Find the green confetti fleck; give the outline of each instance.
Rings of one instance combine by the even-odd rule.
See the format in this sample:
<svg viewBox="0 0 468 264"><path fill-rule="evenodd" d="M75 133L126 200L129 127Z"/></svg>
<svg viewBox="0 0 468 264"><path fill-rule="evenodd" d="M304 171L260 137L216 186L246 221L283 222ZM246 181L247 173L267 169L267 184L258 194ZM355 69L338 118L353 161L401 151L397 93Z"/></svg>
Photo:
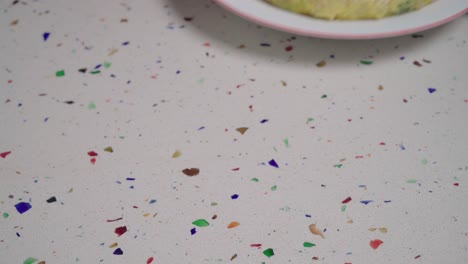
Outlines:
<svg viewBox="0 0 468 264"><path fill-rule="evenodd" d="M259 182L259 179L257 178L252 178L251 181L255 182Z"/></svg>
<svg viewBox="0 0 468 264"><path fill-rule="evenodd" d="M107 69L111 67L112 63L108 62L104 62L103 65L103 67Z"/></svg>
<svg viewBox="0 0 468 264"><path fill-rule="evenodd" d="M425 159L421 160L421 164L423 165L427 165L428 164L428 160L424 158Z"/></svg>
<svg viewBox="0 0 468 264"><path fill-rule="evenodd" d="M285 138L284 140L283 138L283 142L286 148L289 148L289 142L288 138Z"/></svg>
<svg viewBox="0 0 468 264"><path fill-rule="evenodd" d="M309 248L316 246L316 244L308 242L304 242L303 245L304 247Z"/></svg>
<svg viewBox="0 0 468 264"><path fill-rule="evenodd" d="M410 179L405 182L410 183L412 184L417 183L417 180L415 179Z"/></svg>
<svg viewBox="0 0 468 264"><path fill-rule="evenodd" d="M5 212L3 214L3 218L6 219L9 217L9 214Z"/></svg>
<svg viewBox="0 0 468 264"><path fill-rule="evenodd" d="M361 60L360 63L364 65L369 65L373 64L373 61Z"/></svg>
<svg viewBox="0 0 468 264"><path fill-rule="evenodd" d="M273 256L274 256L274 250L271 248L269 248L265 250L264 249L263 254L269 258Z"/></svg>
<svg viewBox="0 0 468 264"><path fill-rule="evenodd" d="M334 167L337 168L342 168L343 164L335 164Z"/></svg>
<svg viewBox="0 0 468 264"><path fill-rule="evenodd" d="M209 223L204 219L200 219L193 221L192 224L198 227L205 227L209 226Z"/></svg>
<svg viewBox="0 0 468 264"><path fill-rule="evenodd" d="M91 101L88 105L88 109L91 110L96 109L96 107L95 103Z"/></svg>
<svg viewBox="0 0 468 264"><path fill-rule="evenodd" d="M328 96L325 94L324 94L320 97L323 99L327 98Z"/></svg>
<svg viewBox="0 0 468 264"><path fill-rule="evenodd" d="M275 185L270 188L272 192L273 191L276 191L277 190L277 186Z"/></svg>
<svg viewBox="0 0 468 264"><path fill-rule="evenodd" d="M56 72L56 77L61 77L65 76L65 71L64 70L60 70Z"/></svg>
<svg viewBox="0 0 468 264"><path fill-rule="evenodd" d="M113 148L109 146L110 147L107 147L103 150L107 152L113 153Z"/></svg>
<svg viewBox="0 0 468 264"><path fill-rule="evenodd" d="M315 118L311 118L311 117L307 119L307 123L309 123L315 120L313 119Z"/></svg>
<svg viewBox="0 0 468 264"><path fill-rule="evenodd" d="M278 152L276 148L277 147L273 147L274 151L277 152Z"/></svg>
<svg viewBox="0 0 468 264"><path fill-rule="evenodd" d="M342 205L341 208L341 212L345 212L347 207L347 205Z"/></svg>
<svg viewBox="0 0 468 264"><path fill-rule="evenodd" d="M211 206L217 206L219 204L216 202L211 202Z"/></svg>
<svg viewBox="0 0 468 264"><path fill-rule="evenodd" d="M96 71L91 71L90 74L94 74L93 75L101 73L101 71L99 70L94 70Z"/></svg>
<svg viewBox="0 0 468 264"><path fill-rule="evenodd" d="M38 259L30 257L26 259L23 263L24 264L32 264L38 260Z"/></svg>

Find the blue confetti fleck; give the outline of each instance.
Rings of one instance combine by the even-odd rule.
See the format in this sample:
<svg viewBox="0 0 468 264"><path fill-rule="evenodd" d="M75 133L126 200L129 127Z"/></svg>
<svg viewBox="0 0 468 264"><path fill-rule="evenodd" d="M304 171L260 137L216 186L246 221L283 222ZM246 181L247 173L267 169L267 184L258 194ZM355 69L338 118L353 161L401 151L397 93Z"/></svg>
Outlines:
<svg viewBox="0 0 468 264"><path fill-rule="evenodd" d="M21 214L22 214L31 209L32 208L31 204L30 204L26 202L21 202L17 204L16 203L15 207L17 211Z"/></svg>
<svg viewBox="0 0 468 264"><path fill-rule="evenodd" d="M192 228L190 231L191 235L192 235L196 234L197 230L196 232L196 228Z"/></svg>
<svg viewBox="0 0 468 264"><path fill-rule="evenodd" d="M400 144L400 149L402 150L406 150L405 146L402 144Z"/></svg>
<svg viewBox="0 0 468 264"><path fill-rule="evenodd" d="M384 200L384 203L390 203L392 201L390 200Z"/></svg>
<svg viewBox="0 0 468 264"><path fill-rule="evenodd" d="M267 163L270 165L276 168L280 168L279 167L275 160L273 159L272 159Z"/></svg>
<svg viewBox="0 0 468 264"><path fill-rule="evenodd" d="M366 205L374 201L370 200L363 200L361 201L360 202Z"/></svg>
<svg viewBox="0 0 468 264"><path fill-rule="evenodd" d="M125 46L130 44L130 42L128 41L124 42L123 41L122 45Z"/></svg>
<svg viewBox="0 0 468 264"><path fill-rule="evenodd" d="M155 201L157 200L153 199L149 201L149 204L153 204L157 202Z"/></svg>
<svg viewBox="0 0 468 264"><path fill-rule="evenodd" d="M264 123L268 122L270 120L266 119L263 119L259 122L263 124Z"/></svg>
<svg viewBox="0 0 468 264"><path fill-rule="evenodd" d="M428 88L428 92L432 94L433 93L438 89L432 88Z"/></svg>
<svg viewBox="0 0 468 264"><path fill-rule="evenodd" d="M240 196L237 194L235 194L231 196L231 199L235 199L234 200L238 198Z"/></svg>
<svg viewBox="0 0 468 264"><path fill-rule="evenodd" d="M123 255L123 250L122 252L121 248L117 248L113 253L115 255Z"/></svg>
<svg viewBox="0 0 468 264"><path fill-rule="evenodd" d="M126 178L127 181L134 181L136 179L134 178Z"/></svg>
<svg viewBox="0 0 468 264"><path fill-rule="evenodd" d="M311 215L310 214L306 214L305 217L310 218L311 218Z"/></svg>
<svg viewBox="0 0 468 264"><path fill-rule="evenodd" d="M205 129L204 125L203 127L202 125L199 129L198 127L198 131Z"/></svg>
<svg viewBox="0 0 468 264"><path fill-rule="evenodd" d="M43 38L44 42L47 41L50 35L50 33L48 32L44 32L43 34Z"/></svg>

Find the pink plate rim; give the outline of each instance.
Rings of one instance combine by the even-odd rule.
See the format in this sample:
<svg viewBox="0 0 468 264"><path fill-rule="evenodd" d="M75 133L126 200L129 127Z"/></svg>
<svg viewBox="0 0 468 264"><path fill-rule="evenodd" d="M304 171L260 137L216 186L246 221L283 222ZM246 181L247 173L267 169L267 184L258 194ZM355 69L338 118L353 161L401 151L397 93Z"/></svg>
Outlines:
<svg viewBox="0 0 468 264"><path fill-rule="evenodd" d="M318 31L308 30L302 30L292 27L285 26L281 24L273 23L263 19L244 13L228 3L224 0L213 0L221 6L231 12L243 18L251 21L257 24L282 31L287 32L293 33L298 35L322 38L331 39L372 39L396 37L399 36L406 35L423 31L442 25L451 21L463 15L468 12L468 8L465 9L451 16L435 22L425 25L421 26L398 31L387 32L383 33L363 34L332 34Z"/></svg>

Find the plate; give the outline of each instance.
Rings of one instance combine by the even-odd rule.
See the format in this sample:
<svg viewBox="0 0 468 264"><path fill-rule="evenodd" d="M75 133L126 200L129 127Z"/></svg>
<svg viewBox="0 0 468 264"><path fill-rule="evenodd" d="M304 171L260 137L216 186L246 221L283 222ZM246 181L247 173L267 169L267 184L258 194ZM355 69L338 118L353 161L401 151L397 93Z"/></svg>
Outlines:
<svg viewBox="0 0 468 264"><path fill-rule="evenodd" d="M389 17L378 20L342 21L329 21L312 18L307 16L294 13L275 7L261 0L214 0L220 5L226 9L246 19L258 24L275 29L300 35L334 39L365 39L386 38L410 34L436 27L451 21L468 12L468 0L437 0L431 4L419 10L401 15Z"/></svg>

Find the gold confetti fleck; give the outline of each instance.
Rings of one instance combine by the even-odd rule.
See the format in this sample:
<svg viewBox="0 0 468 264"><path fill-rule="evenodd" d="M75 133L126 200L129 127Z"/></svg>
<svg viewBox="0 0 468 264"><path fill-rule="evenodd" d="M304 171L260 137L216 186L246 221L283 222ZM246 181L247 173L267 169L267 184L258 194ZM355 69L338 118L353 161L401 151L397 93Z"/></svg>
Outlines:
<svg viewBox="0 0 468 264"><path fill-rule="evenodd" d="M239 133L243 135L248 129L248 127L240 127L236 129Z"/></svg>
<svg viewBox="0 0 468 264"><path fill-rule="evenodd" d="M379 85L378 88L379 91L381 91L385 88L381 85Z"/></svg>
<svg viewBox="0 0 468 264"><path fill-rule="evenodd" d="M232 261L233 260L237 257L237 254L234 254L231 258L230 260Z"/></svg>
<svg viewBox="0 0 468 264"><path fill-rule="evenodd" d="M376 231L376 228L369 228L368 230L372 232Z"/></svg>
<svg viewBox="0 0 468 264"><path fill-rule="evenodd" d="M118 243L114 243L110 245L109 248L113 248L118 246Z"/></svg>
<svg viewBox="0 0 468 264"><path fill-rule="evenodd" d="M46 264L46 262L45 261L41 261L36 264Z"/></svg>
<svg viewBox="0 0 468 264"><path fill-rule="evenodd" d="M386 234L388 231L388 229L384 227L380 228L379 227L379 231L382 233Z"/></svg>
<svg viewBox="0 0 468 264"><path fill-rule="evenodd" d="M284 81L282 80L280 81L283 86L286 87L287 86L287 82Z"/></svg>
<svg viewBox="0 0 468 264"><path fill-rule="evenodd" d="M352 224L353 222L352 218L351 220L350 218L347 222L347 223Z"/></svg>
<svg viewBox="0 0 468 264"><path fill-rule="evenodd" d="M321 230L317 228L315 224L310 224L309 227L310 232L315 235L322 236L320 237L325 238Z"/></svg>
<svg viewBox="0 0 468 264"><path fill-rule="evenodd" d="M244 49L246 46L243 44L242 44L238 46L238 49Z"/></svg>
<svg viewBox="0 0 468 264"><path fill-rule="evenodd" d="M319 62L315 65L320 68L326 66L327 62L326 64L326 61L323 60Z"/></svg>
<svg viewBox="0 0 468 264"><path fill-rule="evenodd" d="M111 56L118 52L118 49L117 48L113 48L109 51L108 56Z"/></svg>
<svg viewBox="0 0 468 264"><path fill-rule="evenodd" d="M183 154L178 150L177 150L172 154L172 158L177 158L181 156Z"/></svg>
<svg viewBox="0 0 468 264"><path fill-rule="evenodd" d="M127 23L128 21L128 19L126 18L122 18L121 20L120 18L120 23Z"/></svg>

